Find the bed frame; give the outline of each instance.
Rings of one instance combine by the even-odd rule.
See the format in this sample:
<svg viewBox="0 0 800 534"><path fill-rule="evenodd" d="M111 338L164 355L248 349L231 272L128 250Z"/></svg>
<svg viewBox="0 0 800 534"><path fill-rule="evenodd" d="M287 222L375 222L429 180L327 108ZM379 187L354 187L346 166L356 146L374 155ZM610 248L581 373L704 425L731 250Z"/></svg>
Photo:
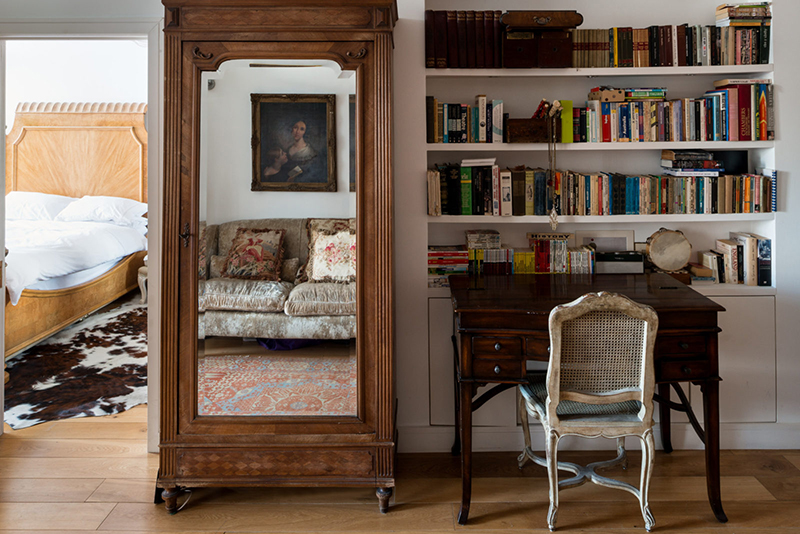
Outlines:
<svg viewBox="0 0 800 534"><path fill-rule="evenodd" d="M6 191L32 191L76 197L87 195L117 196L147 202L147 135L145 127L146 104L72 103L21 103L17 108L13 127L6 139ZM111 270L96 279L75 287L59 290L24 290L18 304L12 307L6 294L5 319L5 359L104 306L137 287L137 274L146 252L142 251L128 256Z"/></svg>

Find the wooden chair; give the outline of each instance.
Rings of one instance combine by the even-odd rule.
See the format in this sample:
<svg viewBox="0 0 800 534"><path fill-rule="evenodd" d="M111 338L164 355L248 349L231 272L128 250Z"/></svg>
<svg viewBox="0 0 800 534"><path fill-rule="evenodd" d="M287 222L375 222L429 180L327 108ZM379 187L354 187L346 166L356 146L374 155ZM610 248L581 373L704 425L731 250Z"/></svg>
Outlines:
<svg viewBox="0 0 800 534"><path fill-rule="evenodd" d="M655 311L649 306L637 304L625 296L606 292L587 294L568 304L554 308L549 316L550 360L546 376L542 373L529 373L528 383L519 387L519 404L526 447L518 459L520 469L528 459L547 468L550 486L549 529L554 531L558 507L558 490L579 486L588 481L630 492L638 498L646 529L650 531L655 523L648 504L648 490L654 455L652 427L654 380L653 353L658 321ZM585 466L557 461L558 440L564 435L617 438L618 455L614 460L597 462ZM627 465L624 436L638 436L642 442L642 464L639 488L596 474L597 469L619 464ZM539 420L544 428L546 440L546 459L535 456L531 448L528 414ZM570 471L576 476L558 482L558 469Z"/></svg>

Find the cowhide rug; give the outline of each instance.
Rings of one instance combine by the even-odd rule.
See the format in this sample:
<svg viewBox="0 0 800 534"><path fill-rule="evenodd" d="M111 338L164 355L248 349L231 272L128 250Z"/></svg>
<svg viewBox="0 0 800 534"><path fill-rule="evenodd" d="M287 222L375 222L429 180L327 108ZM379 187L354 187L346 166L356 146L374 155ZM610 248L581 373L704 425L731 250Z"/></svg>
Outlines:
<svg viewBox="0 0 800 534"><path fill-rule="evenodd" d="M95 314L73 325L7 361L7 369L10 375L5 392L5 422L15 430L52 420L115 414L146 402L147 324L146 306L138 303L138 299L109 311Z"/></svg>

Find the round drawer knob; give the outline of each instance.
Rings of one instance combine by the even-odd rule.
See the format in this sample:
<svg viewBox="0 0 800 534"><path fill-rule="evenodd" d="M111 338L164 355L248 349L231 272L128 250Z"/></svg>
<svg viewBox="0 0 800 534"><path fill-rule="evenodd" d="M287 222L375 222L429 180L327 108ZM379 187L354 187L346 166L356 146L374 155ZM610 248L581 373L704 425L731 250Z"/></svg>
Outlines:
<svg viewBox="0 0 800 534"><path fill-rule="evenodd" d="M501 369L499 365L498 365L494 367L494 372L495 374L499 374L501 373Z"/></svg>
<svg viewBox="0 0 800 534"><path fill-rule="evenodd" d="M494 348L496 351L500 351L502 348L502 347L501 343L497 342L496 344L495 342Z"/></svg>
<svg viewBox="0 0 800 534"><path fill-rule="evenodd" d="M688 343L684 342L681 342L679 345L679 347L683 350L687 350L689 347Z"/></svg>
<svg viewBox="0 0 800 534"><path fill-rule="evenodd" d="M681 371L685 374L691 374L692 370L687 366L683 366L681 369Z"/></svg>
<svg viewBox="0 0 800 534"><path fill-rule="evenodd" d="M547 349L548 355L551 351L551 347L549 346L548 345Z"/></svg>

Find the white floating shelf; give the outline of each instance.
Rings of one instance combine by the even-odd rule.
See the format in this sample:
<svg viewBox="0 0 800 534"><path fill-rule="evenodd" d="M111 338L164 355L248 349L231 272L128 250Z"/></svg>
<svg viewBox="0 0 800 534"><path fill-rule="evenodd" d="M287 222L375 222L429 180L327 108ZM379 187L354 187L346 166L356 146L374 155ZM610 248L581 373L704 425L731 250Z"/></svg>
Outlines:
<svg viewBox="0 0 800 534"><path fill-rule="evenodd" d="M590 143L557 143L557 151L596 151L619 150L661 150L666 149L681 150L690 149L723 150L769 149L775 146L775 141L732 141L696 142L691 141L687 142L632 142ZM530 152L547 151L548 147L546 143L427 143L427 152Z"/></svg>
<svg viewBox="0 0 800 534"><path fill-rule="evenodd" d="M754 214L672 214L650 215L619 215L597 216L558 216L559 224L636 223L703 222L707 223L724 222L770 221L775 218L775 213L756 213ZM444 215L438 217L428 216L429 224L532 224L549 224L549 216L517 216L459 215Z"/></svg>
<svg viewBox="0 0 800 534"><path fill-rule="evenodd" d="M608 77L698 75L718 76L732 74L738 75L749 74L770 74L774 71L773 64L761 64L757 65L735 65L660 67L623 68L570 68L548 69L544 68L514 69L426 69L427 78L448 77L589 77Z"/></svg>

